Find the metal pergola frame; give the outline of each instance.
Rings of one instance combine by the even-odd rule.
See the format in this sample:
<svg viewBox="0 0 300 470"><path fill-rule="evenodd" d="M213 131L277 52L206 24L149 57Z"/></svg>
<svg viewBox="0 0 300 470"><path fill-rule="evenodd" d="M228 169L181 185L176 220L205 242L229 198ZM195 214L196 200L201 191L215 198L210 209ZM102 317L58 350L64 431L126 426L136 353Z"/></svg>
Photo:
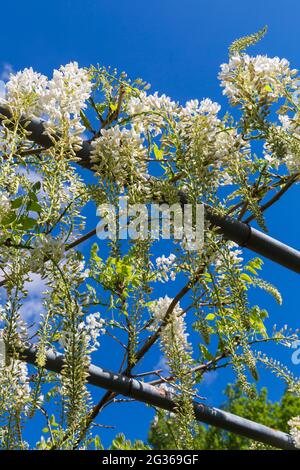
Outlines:
<svg viewBox="0 0 300 470"><path fill-rule="evenodd" d="M291 436L283 432L276 430L214 407L210 407L195 401L193 403L195 416L197 420L269 445L285 450L294 450L296 449ZM176 403L174 400L174 395L164 388L155 387L150 384L119 374L113 372L94 365L90 365L87 380L89 384L132 398L140 402L169 411L176 411ZM61 372L64 362L64 355L49 350L46 354L46 362L44 367L48 370L57 373ZM36 349L34 345L27 345L20 354L20 359L35 366L36 363Z"/></svg>
<svg viewBox="0 0 300 470"><path fill-rule="evenodd" d="M242 222L216 214L211 207L206 207L205 215L212 225L217 226L224 237L265 257L295 272L300 274L300 252ZM194 401L194 412L197 420L275 447L286 450L296 450L292 437L288 434L273 429L219 409L201 404ZM92 385L117 393L165 410L174 411L176 405L173 394L165 390L123 375L112 372L90 364L87 382ZM20 122L30 133L29 139L44 148L50 148L54 142L46 135L43 121L38 119L29 119L25 117ZM60 373L63 367L64 355L48 351L46 355L46 361L45 368L50 371ZM75 154L78 159L76 163L82 167L91 170L91 144L84 140L81 150ZM20 359L36 366L36 351L34 345L26 345L20 353ZM8 121L12 117L9 109L0 104L0 124L7 117Z"/></svg>

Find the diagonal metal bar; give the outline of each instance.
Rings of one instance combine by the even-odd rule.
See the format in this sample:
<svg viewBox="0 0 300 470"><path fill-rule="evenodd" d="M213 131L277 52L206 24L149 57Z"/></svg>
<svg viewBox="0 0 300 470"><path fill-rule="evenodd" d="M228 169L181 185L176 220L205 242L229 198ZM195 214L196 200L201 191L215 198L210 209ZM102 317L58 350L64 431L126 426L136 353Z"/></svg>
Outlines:
<svg viewBox="0 0 300 470"><path fill-rule="evenodd" d="M197 420L220 428L233 433L285 450L296 450L291 436L283 432L276 430L214 407L210 407L200 403L194 402L194 411ZM89 384L115 392L122 395L130 397L138 401L163 409L170 411L176 411L176 404L174 400L174 396L164 389L160 389L144 382L118 374L91 364L89 370L89 374L87 380ZM46 355L46 361L45 368L50 371L60 373L62 369L64 361L64 355L48 351ZM28 345L20 355L20 359L34 365L36 364L36 348L32 345Z"/></svg>
<svg viewBox="0 0 300 470"><path fill-rule="evenodd" d="M247 224L235 220L229 217L218 216L210 207L206 207L206 217L213 225L217 226L227 239L234 241L240 245L265 257L299 274L300 272L300 252L265 234L251 227ZM51 140L45 133L43 121L38 119L31 119L30 121L25 117L21 120L21 124L26 125L26 129L31 132L31 138L33 142L46 148L50 148L53 144ZM92 170L91 159L91 143L84 141L81 149L77 153L78 160L77 163L84 168ZM8 108L0 105L0 123L5 117L11 119L11 113Z"/></svg>
<svg viewBox="0 0 300 470"><path fill-rule="evenodd" d="M239 245L257 253L293 271L300 274L300 252L297 250L289 246L242 222L233 219L229 217L220 216L213 212L211 208L206 207L205 216L214 226L219 227L220 231L227 239L235 242Z"/></svg>

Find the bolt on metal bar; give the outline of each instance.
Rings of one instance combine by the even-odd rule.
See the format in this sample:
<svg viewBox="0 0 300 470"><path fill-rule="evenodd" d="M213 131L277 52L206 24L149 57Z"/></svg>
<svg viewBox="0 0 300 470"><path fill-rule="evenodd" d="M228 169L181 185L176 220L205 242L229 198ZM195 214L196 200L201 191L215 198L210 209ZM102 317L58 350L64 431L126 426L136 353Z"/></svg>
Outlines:
<svg viewBox="0 0 300 470"><path fill-rule="evenodd" d="M225 430L260 442L284 450L296 450L292 437L288 434L268 427L219 409L194 402L194 408L195 416L197 420L205 423ZM127 396L144 403L169 411L175 411L176 407L174 396L169 392L163 389L159 389L151 385L123 375L112 372L94 365L90 365L87 381L89 384ZM46 353L46 361L45 368L50 371L60 373L62 369L64 361L64 355L50 351ZM36 364L36 348L32 345L30 345L20 352L20 359L34 365Z"/></svg>
<svg viewBox="0 0 300 470"><path fill-rule="evenodd" d="M257 230L242 222L226 217L215 214L212 208L206 207L205 216L213 225L217 226L226 238L235 242L241 246L249 249L297 273L300 273L300 252ZM53 144L52 140L45 134L45 130L42 119L29 119L24 117L21 122L31 134L30 139L37 144L47 148L51 147ZM81 148L76 155L78 159L77 163L84 168L88 169L92 169L91 158L91 143L84 141ZM0 108L0 123L4 118L11 119L11 114L10 110L2 105Z"/></svg>

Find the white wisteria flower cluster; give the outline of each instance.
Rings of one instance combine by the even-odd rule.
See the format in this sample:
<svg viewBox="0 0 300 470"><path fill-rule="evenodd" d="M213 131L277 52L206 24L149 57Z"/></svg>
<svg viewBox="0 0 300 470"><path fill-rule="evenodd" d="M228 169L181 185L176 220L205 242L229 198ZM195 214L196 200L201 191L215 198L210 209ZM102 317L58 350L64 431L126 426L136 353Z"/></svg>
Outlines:
<svg viewBox="0 0 300 470"><path fill-rule="evenodd" d="M164 94L160 96L156 91L154 94L148 94L143 91L137 96L132 96L129 100L127 106L127 111L135 128L141 133L147 134L147 132L151 132L155 136L159 135L162 131L163 127L165 127L165 121L167 117L171 118L178 113L179 109L178 104L171 100L172 99Z"/></svg>
<svg viewBox="0 0 300 470"><path fill-rule="evenodd" d="M241 265L244 259L242 255L243 253L239 246L234 242L228 242L227 245L228 250L227 255L232 265ZM228 266L228 259L220 258L219 254L214 263L215 265L215 269L219 272L221 273L228 268L225 267Z"/></svg>
<svg viewBox="0 0 300 470"><path fill-rule="evenodd" d="M85 331L87 340L89 345L89 351L91 352L96 350L100 347L99 336L105 333L104 324L105 326L105 320L101 316L99 312L88 314L84 322L79 323L79 330Z"/></svg>
<svg viewBox="0 0 300 470"><path fill-rule="evenodd" d="M175 266L176 255L172 253L167 257L164 255L157 257L155 261L157 270L158 270L157 277L157 279L161 282L168 282L170 278L170 280L175 281L176 277L176 271L173 269L176 268L176 264Z"/></svg>
<svg viewBox="0 0 300 470"><path fill-rule="evenodd" d="M288 425L290 426L290 433L296 446L296 447L300 449L300 416L298 416L293 418L288 421Z"/></svg>
<svg viewBox="0 0 300 470"><path fill-rule="evenodd" d="M15 74L11 74L9 80L6 85L6 94L5 98L8 105L15 113L19 113L38 116L42 113L41 100L44 95L47 86L48 80L46 76L36 72L32 68L26 68L22 71L20 71Z"/></svg>
<svg viewBox="0 0 300 470"><path fill-rule="evenodd" d="M254 101L263 99L268 102L276 101L281 97L285 96L287 89L293 89L297 87L294 80L297 70L290 70L289 62L285 59L280 59L277 57L271 58L260 55L252 57L246 54L237 54L230 58L230 63L222 64L219 78L224 89L223 92L230 100L233 105L237 105L247 97Z"/></svg>
<svg viewBox="0 0 300 470"><path fill-rule="evenodd" d="M50 260L56 264L59 264L62 259L64 259L65 253L65 245L63 240L55 238L49 234L45 236L41 236L36 238L35 245L31 251L30 255L30 267L32 272L43 273L45 269L45 263Z"/></svg>
<svg viewBox="0 0 300 470"><path fill-rule="evenodd" d="M1 407L4 407L6 412L11 412L15 409L23 410L26 414L28 411L28 407L31 394L31 390L27 364L18 360L13 360L9 366L0 367L0 383L1 403Z"/></svg>
<svg viewBox="0 0 300 470"><path fill-rule="evenodd" d="M24 114L30 116L41 117L45 119L44 124L47 133L54 138L57 133L62 133L69 145L75 149L79 149L82 141L81 137L84 127L80 119L80 111L86 108L86 102L91 94L92 88L92 84L89 72L85 69L79 67L77 62L71 62L65 66L61 66L58 70L54 70L53 74L53 78L49 80L46 76L35 72L30 68L11 75L6 87L6 104L11 108L14 113Z"/></svg>
<svg viewBox="0 0 300 470"><path fill-rule="evenodd" d="M102 129L100 137L93 141L92 148L93 146L91 159L94 169L99 176L103 176L109 181L116 181L123 186L126 182L130 182L133 179L145 179L145 166L144 161L146 157L146 149L143 144L144 140L139 133L133 129L120 128L117 124L109 129Z"/></svg>
<svg viewBox="0 0 300 470"><path fill-rule="evenodd" d="M4 192L0 192L0 221L6 216L10 209L11 205L10 199L8 194Z"/></svg>
<svg viewBox="0 0 300 470"><path fill-rule="evenodd" d="M177 303L169 318L166 321L166 315L171 303L173 299L166 296L151 302L150 311L153 316L154 322L150 329L156 329L160 326L162 327L161 340L163 350L168 348L168 346L175 342L177 343L179 349L186 350L189 346L187 338L189 336L186 330L185 320L184 322L185 315L181 307Z"/></svg>

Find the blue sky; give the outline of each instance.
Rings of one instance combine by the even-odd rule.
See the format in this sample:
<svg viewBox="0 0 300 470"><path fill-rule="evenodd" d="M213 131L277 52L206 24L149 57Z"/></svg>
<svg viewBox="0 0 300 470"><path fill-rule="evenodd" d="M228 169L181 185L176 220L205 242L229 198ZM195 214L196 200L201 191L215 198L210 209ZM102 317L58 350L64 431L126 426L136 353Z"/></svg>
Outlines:
<svg viewBox="0 0 300 470"><path fill-rule="evenodd" d="M76 59L82 66L99 63L127 71L131 77L140 76L152 84L152 89L168 94L175 100L183 102L189 99L209 97L219 102L226 108L227 103L222 94L217 77L220 63L227 61L227 48L235 38L254 32L267 24L270 30L265 38L253 51L287 58L295 68L300 68L300 29L299 25L300 3L296 1L253 0L249 2L213 0L209 1L191 0L112 1L94 0L54 0L48 1L32 0L28 2L15 0L1 4L1 46L0 62L3 66L10 63L15 71L30 66L43 73L50 74L53 68ZM287 323L293 327L299 326L299 276L269 262L265 262L264 277L278 286L283 295L284 303L281 308L263 294L256 293L255 302L261 302L269 310L271 321L281 325ZM298 216L300 190L297 186L266 214L270 235L300 249L300 222ZM116 431L123 431L130 438L145 438L152 411L143 405L135 404L126 405L120 404L106 410L98 422L117 426L115 431L103 430L102 436L104 443L108 442ZM201 395L207 395L207 404L218 405L224 400L221 392L232 376L220 373L205 381ZM116 352L102 348L101 364L108 366L118 359ZM274 399L280 396L282 385L273 378L269 396ZM289 351L275 350L274 354L292 367ZM262 383L267 385L271 383L269 375L262 373ZM95 392L95 397L101 397L101 390ZM295 365L293 371L300 375Z"/></svg>

